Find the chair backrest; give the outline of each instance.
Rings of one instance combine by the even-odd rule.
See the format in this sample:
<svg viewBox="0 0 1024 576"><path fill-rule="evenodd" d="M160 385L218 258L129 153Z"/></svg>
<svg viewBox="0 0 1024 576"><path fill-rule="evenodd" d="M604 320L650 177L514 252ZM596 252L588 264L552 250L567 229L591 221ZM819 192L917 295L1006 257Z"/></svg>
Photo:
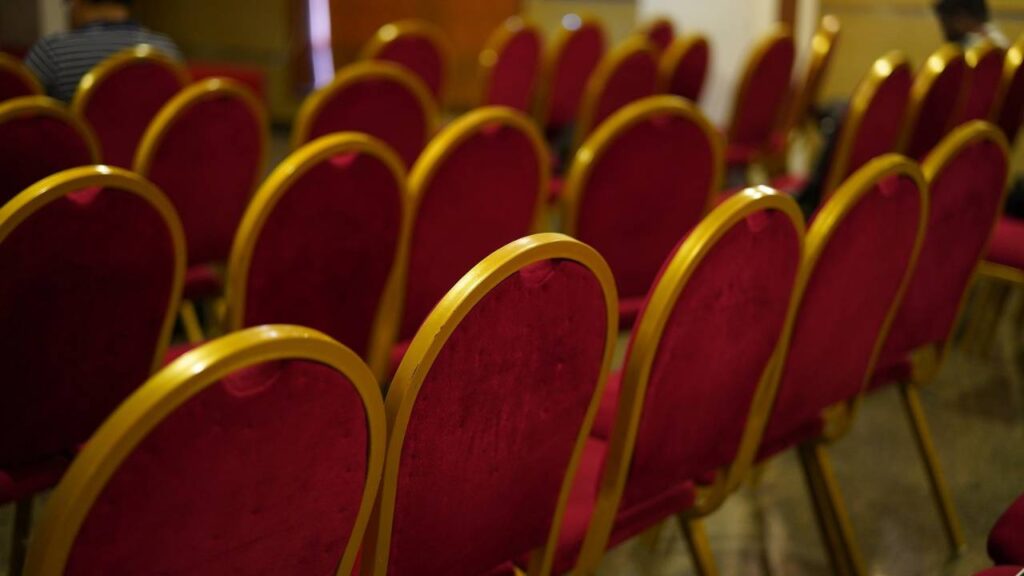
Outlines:
<svg viewBox="0 0 1024 576"><path fill-rule="evenodd" d="M42 95L43 89L33 74L17 59L0 51L0 103L15 98L27 96Z"/></svg>
<svg viewBox="0 0 1024 576"><path fill-rule="evenodd" d="M762 458L789 446L797 436L813 434L827 408L846 405L860 394L871 372L911 273L924 235L928 211L927 186L917 165L905 157L891 154L871 161L848 179L816 215L807 232L805 256L797 289L799 300L787 355L780 365L781 376L773 409L766 428L761 449Z"/></svg>
<svg viewBox="0 0 1024 576"><path fill-rule="evenodd" d="M943 346L948 340L975 272L1001 211L1008 178L1009 154L1006 139L995 126L981 121L974 121L955 130L926 159L922 168L929 185L929 215L926 235L913 274L888 336L881 358L899 360L917 348L933 344Z"/></svg>
<svg viewBox="0 0 1024 576"><path fill-rule="evenodd" d="M190 265L226 260L239 221L263 171L267 146L266 112L256 98L242 85L226 79L209 79L194 84L181 92L163 107L146 132L134 163L135 171L149 178L165 192L176 208L185 229Z"/></svg>
<svg viewBox="0 0 1024 576"><path fill-rule="evenodd" d="M569 14L563 17L561 25L547 52L538 101L538 124L546 131L558 130L570 124L576 119L587 82L606 51L607 34L601 21Z"/></svg>
<svg viewBox="0 0 1024 576"><path fill-rule="evenodd" d="M386 418L376 380L355 353L313 329L271 324L231 334L186 353L154 375L107 420L80 453L50 499L32 540L26 574L53 576L68 574L183 574L204 575L272 573L351 574L379 486L384 461Z"/></svg>
<svg viewBox="0 0 1024 576"><path fill-rule="evenodd" d="M903 153L919 162L948 134L957 118L964 96L969 72L963 52L957 44L946 43L931 55L916 75L911 92L911 98L907 113L906 135Z"/></svg>
<svg viewBox="0 0 1024 576"><path fill-rule="evenodd" d="M0 206L32 184L48 176L70 168L99 163L99 149L91 130L59 102L43 96L28 96L0 103Z"/></svg>
<svg viewBox="0 0 1024 576"><path fill-rule="evenodd" d="M548 152L540 134L529 118L508 108L486 107L469 112L451 123L431 141L409 176L409 185L414 217L412 226L403 318L399 332L399 340L411 339L429 312L453 285L480 260L498 248L539 228L549 172Z"/></svg>
<svg viewBox="0 0 1024 576"><path fill-rule="evenodd" d="M664 53L673 42L675 38L675 28L673 23L668 17L658 17L649 21L637 31L647 40L659 56Z"/></svg>
<svg viewBox="0 0 1024 576"><path fill-rule="evenodd" d="M732 116L728 128L728 145L756 151L766 151L774 134L784 120L783 116L789 91L795 55L794 40L787 27L781 26L755 45L745 64L743 74L734 96Z"/></svg>
<svg viewBox="0 0 1024 576"><path fill-rule="evenodd" d="M1002 90L998 103L998 124L1006 136L1011 146L1013 145L1024 117L1024 64L1024 34L1022 34L1006 53L1006 59L1003 73Z"/></svg>
<svg viewBox="0 0 1024 576"><path fill-rule="evenodd" d="M507 106L523 112L530 112L535 89L539 79L543 55L543 37L539 28L533 23L516 16L507 19L492 33L479 56L480 106L492 105Z"/></svg>
<svg viewBox="0 0 1024 576"><path fill-rule="evenodd" d="M992 120L998 112L996 105L1002 84L1005 58L1005 51L986 39L968 50L966 54L966 60L970 69L967 89L959 115L959 125L973 120Z"/></svg>
<svg viewBox="0 0 1024 576"><path fill-rule="evenodd" d="M381 140L399 154L407 168L411 167L437 128L440 110L424 84L415 75L398 65L385 62L360 62L341 68L330 83L307 97L297 114L292 133L292 147L297 148L319 137L336 132L349 131L363 132Z"/></svg>
<svg viewBox="0 0 1024 576"><path fill-rule="evenodd" d="M71 110L93 129L101 145L104 163L130 169L145 132L162 107L189 83L187 72L180 64L147 45L140 45L114 54L99 64L83 77L71 103Z"/></svg>
<svg viewBox="0 0 1024 576"><path fill-rule="evenodd" d="M124 170L100 166L74 168L43 179L0 208L0 329L5 335L0 357L4 372L0 405L0 467L31 463L77 448L108 415L160 365L170 334L182 287L185 253L181 228L170 202L151 183Z"/></svg>
<svg viewBox="0 0 1024 576"><path fill-rule="evenodd" d="M891 52L875 62L861 81L852 97L838 135L838 139L829 162L823 190L825 199L851 175L872 159L897 150L903 135L913 78L912 70L901 52Z"/></svg>
<svg viewBox="0 0 1024 576"><path fill-rule="evenodd" d="M447 83L450 72L453 49L448 39L442 30L430 22L416 19L409 19L387 24L381 27L362 49L362 59L390 61L405 67L422 80L439 106L443 103Z"/></svg>
<svg viewBox="0 0 1024 576"><path fill-rule="evenodd" d="M681 96L695 103L699 103L710 67L710 47L706 37L699 34L681 36L662 54L659 64L659 92Z"/></svg>
<svg viewBox="0 0 1024 576"><path fill-rule="evenodd" d="M596 251L561 234L539 234L518 240L491 254L466 274L436 307L413 339L387 394L389 443L381 494L362 558L371 574L443 574L453 576L483 574L510 559L533 552L528 572L540 576L549 575L561 520L578 463L598 406L614 347L617 326L615 290L610 271Z"/></svg>
<svg viewBox="0 0 1024 576"><path fill-rule="evenodd" d="M617 46L603 57L587 83L576 124L574 135L574 148L578 148L587 136L593 132L601 123L619 109L637 100L654 95L656 91L658 68L657 55L646 40L639 36L632 36Z"/></svg>
<svg viewBox="0 0 1024 576"><path fill-rule="evenodd" d="M723 144L717 131L692 103L674 96L657 96L636 102L615 113L583 144L570 169L563 198L565 232L598 249L613 270L621 299L642 297L647 294L662 264L682 237L706 214L723 181Z"/></svg>
<svg viewBox="0 0 1024 576"><path fill-rule="evenodd" d="M806 72L802 80L796 83L788 111L788 117L783 133L788 134L789 130L796 128L806 121L814 121L814 110L835 51L835 47L840 35L841 27L839 19L832 15L825 15L821 20L818 28L812 38L806 65Z"/></svg>
<svg viewBox="0 0 1024 576"><path fill-rule="evenodd" d="M804 228L803 217L793 199L766 189L749 189L726 200L693 230L668 258L633 333L622 374L617 411L594 513L578 564L594 568L614 526L651 526L657 521L649 515L679 512L672 505L652 506L651 502L667 502L685 486L711 472L718 472L725 484L739 485L752 462L771 403L778 377L772 361L784 352L793 311L794 289L801 262Z"/></svg>
<svg viewBox="0 0 1024 576"><path fill-rule="evenodd" d="M320 330L350 348L366 360L380 380L387 376L389 352L395 337L408 238L409 211L404 169L399 158L381 142L363 134L343 133L320 138L294 152L277 167L256 192L241 221L230 255L227 278L227 330L270 323L297 324Z"/></svg>

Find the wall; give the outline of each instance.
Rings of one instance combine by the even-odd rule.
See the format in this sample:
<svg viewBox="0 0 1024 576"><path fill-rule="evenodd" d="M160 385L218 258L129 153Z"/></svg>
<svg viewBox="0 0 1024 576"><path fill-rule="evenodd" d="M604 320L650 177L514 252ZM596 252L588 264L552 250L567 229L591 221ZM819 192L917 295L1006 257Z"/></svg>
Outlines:
<svg viewBox="0 0 1024 576"><path fill-rule="evenodd" d="M525 0L524 5L524 13L541 27L549 37L556 32L564 15L570 13L578 13L595 17L604 23L612 42L618 42L625 38L635 29L637 14L637 0L601 0L591 1L569 0Z"/></svg>

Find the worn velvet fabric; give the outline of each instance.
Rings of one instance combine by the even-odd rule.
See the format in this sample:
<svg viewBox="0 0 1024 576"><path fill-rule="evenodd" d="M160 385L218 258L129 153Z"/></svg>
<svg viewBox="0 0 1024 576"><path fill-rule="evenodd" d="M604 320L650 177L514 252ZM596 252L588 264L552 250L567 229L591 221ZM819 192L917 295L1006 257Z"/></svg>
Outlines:
<svg viewBox="0 0 1024 576"><path fill-rule="evenodd" d="M576 262L554 260L532 264L504 280L480 300L454 330L427 373L413 407L400 458L389 564L389 574L443 574L452 576L480 574L545 544L556 502L588 406L596 392L606 339L606 301L594 274Z"/></svg>
<svg viewBox="0 0 1024 576"><path fill-rule="evenodd" d="M837 225L809 277L798 311L774 406L763 438L760 458L808 439L806 435L794 433L801 430L816 431L823 408L854 398L864 387L873 350L908 266L920 218L924 217L915 182L903 176L890 176L865 194Z"/></svg>
<svg viewBox="0 0 1024 576"><path fill-rule="evenodd" d="M0 404L0 469L16 469L47 461L54 455L67 453L83 442L126 396L149 377L171 296L174 267L173 244L165 222L150 204L133 194L118 190L89 190L51 201L17 226L0 245L0 327L7 336L0 350L0 365L4 366L3 400Z"/></svg>
<svg viewBox="0 0 1024 576"><path fill-rule="evenodd" d="M1002 80L1005 53L1000 49L995 49L971 68L967 76L967 87L959 117L959 123L965 123L972 120L989 120L998 96Z"/></svg>
<svg viewBox="0 0 1024 576"><path fill-rule="evenodd" d="M439 48L429 37L417 35L401 35L386 43L375 56L375 59L393 62L403 66L412 72L423 81L435 99L440 103L445 89L445 68L446 64L444 57Z"/></svg>
<svg viewBox="0 0 1024 576"><path fill-rule="evenodd" d="M88 145L84 137L74 126L62 119L47 115L32 114L18 117L0 124L0 204L5 203L22 191L39 180L66 169L91 164L92 159Z"/></svg>
<svg viewBox="0 0 1024 576"><path fill-rule="evenodd" d="M708 73L710 61L710 52L708 43L704 40L693 44L691 48L680 58L674 70L672 70L667 91L672 94L676 94L693 102L699 102Z"/></svg>
<svg viewBox="0 0 1024 576"><path fill-rule="evenodd" d="M987 546L989 556L998 564L1024 564L1024 495L1022 495L1002 514L993 527L989 535Z"/></svg>
<svg viewBox="0 0 1024 576"><path fill-rule="evenodd" d="M203 99L186 108L172 122L156 150L147 175L168 197L174 205L183 224L188 248L189 265L226 260L239 221L260 176L263 134L265 128L244 101L228 93L220 93Z"/></svg>
<svg viewBox="0 0 1024 576"><path fill-rule="evenodd" d="M83 111L83 116L95 133L100 143L104 163L130 169L133 165L136 150L146 129L162 107L184 87L180 78L164 65L140 59L107 76L93 88L91 95Z"/></svg>
<svg viewBox="0 0 1024 576"><path fill-rule="evenodd" d="M1024 66L1018 66L1007 86L996 121L1006 136L1012 148L1024 117Z"/></svg>
<svg viewBox="0 0 1024 576"><path fill-rule="evenodd" d="M763 151L768 149L782 115L789 92L795 53L793 40L784 40L775 43L766 51L761 58L749 61L745 73L750 76L744 90L736 95L737 101L729 135L729 148Z"/></svg>
<svg viewBox="0 0 1024 576"><path fill-rule="evenodd" d="M549 79L548 93L549 105L545 129L549 131L561 128L571 123L576 117L585 86L606 50L606 38L600 27L584 24L569 36L553 64Z"/></svg>
<svg viewBox="0 0 1024 576"><path fill-rule="evenodd" d="M933 81L928 91L920 102L915 124L910 126L905 151L905 155L920 161L947 135L956 118L967 81L969 72L966 62L962 57L951 59L944 69Z"/></svg>
<svg viewBox="0 0 1024 576"><path fill-rule="evenodd" d="M845 131L857 129L851 141L845 172L841 174L835 184L839 184L869 161L879 156L895 151L902 135L913 79L908 67L898 67L879 85L860 121L859 125L855 127L849 117L852 111L847 112L848 117L840 130L840 138L847 138ZM835 157L833 158L830 173L834 168Z"/></svg>
<svg viewBox="0 0 1024 576"><path fill-rule="evenodd" d="M199 392L160 421L126 457L99 495L85 519L70 553L66 575L148 574L189 575L261 574L334 575L360 507L367 468L368 439L365 410L357 391L343 375L318 363L283 359L236 372Z"/></svg>
<svg viewBox="0 0 1024 576"><path fill-rule="evenodd" d="M32 96L36 94L32 87L19 75L6 68L0 67L0 103L15 98L27 96Z"/></svg>
<svg viewBox="0 0 1024 576"><path fill-rule="evenodd" d="M1005 216L999 219L994 231L988 253L985 258L992 262L1024 270L1024 220Z"/></svg>
<svg viewBox="0 0 1024 576"><path fill-rule="evenodd" d="M530 233L540 195L541 160L532 142L526 133L510 125L485 126L453 147L418 193L420 199L412 234L404 314L399 336L400 341L411 338L434 306L460 278L481 260L495 250Z"/></svg>
<svg viewBox="0 0 1024 576"><path fill-rule="evenodd" d="M657 81L657 61L650 52L635 52L620 62L607 78L606 83L601 87L589 128L592 133L602 122L619 109L637 100L654 95Z"/></svg>
<svg viewBox="0 0 1024 576"><path fill-rule="evenodd" d="M272 209L256 241L246 284L247 292L243 324L247 326L276 323L298 324L320 330L365 357L381 298L393 266L399 239L403 209L400 184L380 159L366 154L349 153L324 160L309 170L288 189Z"/></svg>
<svg viewBox="0 0 1024 576"><path fill-rule="evenodd" d="M543 39L534 28L522 28L511 36L496 55L497 59L490 73L489 85L482 101L482 105L494 105L511 107L524 112L529 112L533 101L534 88L539 77L543 54Z"/></svg>

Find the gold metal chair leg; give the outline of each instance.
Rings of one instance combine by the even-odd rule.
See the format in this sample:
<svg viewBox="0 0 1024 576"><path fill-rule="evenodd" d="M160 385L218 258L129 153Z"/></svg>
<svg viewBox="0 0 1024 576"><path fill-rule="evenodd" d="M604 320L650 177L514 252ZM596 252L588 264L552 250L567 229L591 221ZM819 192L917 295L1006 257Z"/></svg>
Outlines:
<svg viewBox="0 0 1024 576"><path fill-rule="evenodd" d="M811 491L815 509L829 552L834 571L838 574L849 574L861 576L867 573L859 546L856 541L846 508L831 466L824 444L814 443L800 446L798 450L803 468Z"/></svg>
<svg viewBox="0 0 1024 576"><path fill-rule="evenodd" d="M925 464L933 495L938 505L949 542L955 553L961 553L966 545L962 529L947 482L940 466L933 439L925 417L918 390L913 384L901 384L900 388L907 413L910 419L918 447Z"/></svg>
<svg viewBox="0 0 1024 576"><path fill-rule="evenodd" d="M8 576L19 576L22 572L26 556L27 545L32 519L32 497L15 502L15 513L11 541L9 569Z"/></svg>
<svg viewBox="0 0 1024 576"><path fill-rule="evenodd" d="M698 518L690 518L680 515L679 522L690 550L696 572L700 576L717 576L718 572L710 546L702 521Z"/></svg>
<svg viewBox="0 0 1024 576"><path fill-rule="evenodd" d="M189 300L183 300L180 307L179 314L189 343L196 344L201 343L204 339L203 333L194 303Z"/></svg>

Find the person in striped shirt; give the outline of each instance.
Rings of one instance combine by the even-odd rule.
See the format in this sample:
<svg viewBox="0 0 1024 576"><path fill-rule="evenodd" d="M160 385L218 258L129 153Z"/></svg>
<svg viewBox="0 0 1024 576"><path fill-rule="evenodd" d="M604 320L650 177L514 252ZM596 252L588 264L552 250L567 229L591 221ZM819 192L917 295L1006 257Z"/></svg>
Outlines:
<svg viewBox="0 0 1024 576"><path fill-rule="evenodd" d="M32 48L26 58L26 64L39 80L51 97L67 102L71 100L82 77L97 64L116 52L140 44L147 44L175 59L181 60L181 53L173 41L165 35L148 30L131 19L130 0L68 0L71 27L70 31L51 35L39 40Z"/></svg>

